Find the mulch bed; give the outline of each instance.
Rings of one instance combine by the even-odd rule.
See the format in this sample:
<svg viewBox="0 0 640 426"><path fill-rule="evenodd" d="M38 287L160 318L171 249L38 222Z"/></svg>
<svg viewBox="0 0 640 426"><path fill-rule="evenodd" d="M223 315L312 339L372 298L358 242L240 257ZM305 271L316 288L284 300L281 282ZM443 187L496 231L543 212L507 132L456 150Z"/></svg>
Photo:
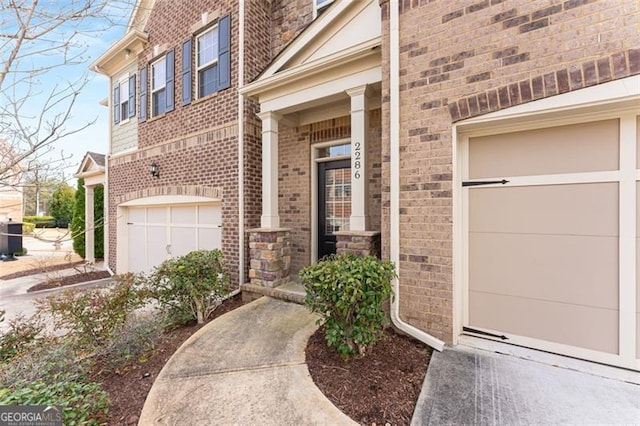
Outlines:
<svg viewBox="0 0 640 426"><path fill-rule="evenodd" d="M60 270L72 268L76 266L81 265L85 263L84 261L77 261L75 262L71 262L31 269L0 276L0 280L8 280L32 275L36 274L47 273Z"/></svg>
<svg viewBox="0 0 640 426"><path fill-rule="evenodd" d="M26 292L32 292L57 288L71 285L81 283L107 278L111 276L109 272L102 270L87 272L66 276L50 279L48 279L36 285L29 288Z"/></svg>
<svg viewBox="0 0 640 426"><path fill-rule="evenodd" d="M144 363L133 363L121 367L115 371L101 364L99 360L96 362L92 379L102 384L104 390L108 391L111 401L111 405L108 415L108 425L136 425L148 393L153 383L168 360L181 345L187 339L205 325L194 324L167 332L148 357ZM243 305L241 295L236 295L219 306L207 321L208 322Z"/></svg>
<svg viewBox="0 0 640 426"><path fill-rule="evenodd" d="M386 338L376 343L364 357L345 361L339 356L336 350L326 345L324 327L321 327L309 340L306 350L306 360L311 376L318 387L333 404L355 421L362 425L409 425L424 379L432 350L424 344L409 337L397 334L390 328L385 331Z"/></svg>

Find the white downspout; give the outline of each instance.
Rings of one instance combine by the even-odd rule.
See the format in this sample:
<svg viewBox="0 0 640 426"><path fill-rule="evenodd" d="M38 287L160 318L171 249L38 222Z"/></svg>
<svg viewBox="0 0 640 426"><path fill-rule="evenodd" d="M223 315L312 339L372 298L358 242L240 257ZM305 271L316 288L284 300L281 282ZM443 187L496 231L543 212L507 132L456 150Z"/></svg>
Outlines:
<svg viewBox="0 0 640 426"><path fill-rule="evenodd" d="M399 182L400 164L399 160L400 154L400 133L399 98L400 94L399 85L399 5L398 0L390 0L390 260L395 264L398 275L400 275L400 234L399 211L399 196L400 186ZM399 329L439 351L444 349L445 343L431 335L405 322L400 318L399 311L400 288L398 279L393 279L392 284L395 296L391 302L391 318L394 325Z"/></svg>
<svg viewBox="0 0 640 426"><path fill-rule="evenodd" d="M238 260L239 272L239 286L244 284L244 260L245 256L244 219L244 96L240 91L244 84L244 21L245 1L239 1L239 29L238 42L239 46L238 55L238 150L238 229L239 255Z"/></svg>
<svg viewBox="0 0 640 426"><path fill-rule="evenodd" d="M109 243L109 228L108 224L109 220L109 187L108 183L109 173L109 166L112 150L112 137L113 116L112 99L111 95L112 91L112 76L109 76L109 84L108 107L109 111L108 134L108 142L107 151L105 157L105 179L103 191L103 224L102 222L103 231L104 267L111 276L115 275L111 269L109 263L110 258L109 253L110 244ZM137 121L136 124L136 144L137 142Z"/></svg>

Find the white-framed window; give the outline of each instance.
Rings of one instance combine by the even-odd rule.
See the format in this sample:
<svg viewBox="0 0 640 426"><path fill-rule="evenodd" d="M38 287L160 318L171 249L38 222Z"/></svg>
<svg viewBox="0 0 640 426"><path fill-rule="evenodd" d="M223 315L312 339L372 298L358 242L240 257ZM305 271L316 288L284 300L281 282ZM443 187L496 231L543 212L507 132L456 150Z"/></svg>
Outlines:
<svg viewBox="0 0 640 426"><path fill-rule="evenodd" d="M120 86L120 118L121 116L120 124L124 124L124 123L128 122L129 118L129 79L121 80L119 84Z"/></svg>
<svg viewBox="0 0 640 426"><path fill-rule="evenodd" d="M167 110L166 97L166 88L167 78L166 71L167 67L166 62L166 56L164 56L151 64L151 116L153 117L164 114Z"/></svg>
<svg viewBox="0 0 640 426"><path fill-rule="evenodd" d="M313 0L314 2L314 18L320 15L324 9L334 2L334 0Z"/></svg>
<svg viewBox="0 0 640 426"><path fill-rule="evenodd" d="M196 67L197 75L196 79L197 95L198 98L204 97L218 90L219 81L218 80L219 75L218 71L219 45L218 24L196 37Z"/></svg>

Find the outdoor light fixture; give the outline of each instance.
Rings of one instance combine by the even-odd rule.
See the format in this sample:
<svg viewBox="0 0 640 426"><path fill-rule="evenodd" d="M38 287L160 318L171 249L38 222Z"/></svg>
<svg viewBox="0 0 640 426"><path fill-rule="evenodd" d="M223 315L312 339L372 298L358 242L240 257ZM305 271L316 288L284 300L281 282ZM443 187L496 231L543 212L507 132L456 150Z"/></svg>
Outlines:
<svg viewBox="0 0 640 426"><path fill-rule="evenodd" d="M152 176L156 178L159 178L159 168L156 162L152 162L149 167L149 170Z"/></svg>

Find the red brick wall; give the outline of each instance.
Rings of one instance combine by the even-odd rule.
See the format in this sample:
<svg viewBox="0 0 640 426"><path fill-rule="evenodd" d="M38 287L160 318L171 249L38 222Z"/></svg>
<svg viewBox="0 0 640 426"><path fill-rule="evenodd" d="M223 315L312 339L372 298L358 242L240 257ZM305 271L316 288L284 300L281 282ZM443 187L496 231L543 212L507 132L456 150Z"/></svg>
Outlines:
<svg viewBox="0 0 640 426"><path fill-rule="evenodd" d="M273 0L272 5L272 36L271 49L272 57L274 57L284 48L303 30L313 21L313 0Z"/></svg>
<svg viewBox="0 0 640 426"><path fill-rule="evenodd" d="M461 119L623 77L640 72L640 3L612 0L547 0L421 1L401 1L400 34L400 114L401 120L400 153L401 290L400 305L402 318L448 342L452 341L452 122ZM389 224L388 220L389 180L388 148L389 80L383 79L383 252L388 257ZM388 32L389 2L382 0L384 25L383 51L383 75L388 76L389 42Z"/></svg>

